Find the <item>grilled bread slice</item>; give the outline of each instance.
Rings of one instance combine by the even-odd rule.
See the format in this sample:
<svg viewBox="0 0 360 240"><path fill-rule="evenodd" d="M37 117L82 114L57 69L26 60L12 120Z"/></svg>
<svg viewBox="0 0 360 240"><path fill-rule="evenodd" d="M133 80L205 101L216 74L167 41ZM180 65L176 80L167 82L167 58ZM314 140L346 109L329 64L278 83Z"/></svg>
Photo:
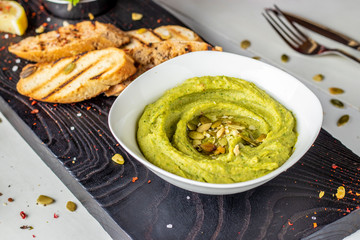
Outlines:
<svg viewBox="0 0 360 240"><path fill-rule="evenodd" d="M119 47L131 41L128 35L119 29L112 25L98 22L83 21L74 25L70 25L62 27L54 31L52 31L35 36L26 38L18 43L9 47L9 52L10 52L22 58L36 62L50 62L65 57L73 56L84 52L112 47Z"/></svg>
<svg viewBox="0 0 360 240"><path fill-rule="evenodd" d="M63 58L51 63L43 63L31 64L25 67L20 75L20 79L17 85L17 90L24 95L40 101L59 103L68 103L79 102L94 97L107 90L112 86L123 82L136 72L133 60L122 50L117 48L107 48L102 50L96 50L71 57Z"/></svg>
<svg viewBox="0 0 360 240"><path fill-rule="evenodd" d="M153 32L161 38L161 39L166 40L177 40L196 41L203 42L203 40L193 31L187 28L181 26L175 25L166 25L155 28Z"/></svg>
<svg viewBox="0 0 360 240"><path fill-rule="evenodd" d="M193 41L171 40L167 40L159 42L153 43L148 46L135 48L130 52L130 54L136 62L142 65L147 66L155 66L165 61L180 55L187 53L196 51L217 50L221 51L222 49L218 47L214 47L204 42Z"/></svg>

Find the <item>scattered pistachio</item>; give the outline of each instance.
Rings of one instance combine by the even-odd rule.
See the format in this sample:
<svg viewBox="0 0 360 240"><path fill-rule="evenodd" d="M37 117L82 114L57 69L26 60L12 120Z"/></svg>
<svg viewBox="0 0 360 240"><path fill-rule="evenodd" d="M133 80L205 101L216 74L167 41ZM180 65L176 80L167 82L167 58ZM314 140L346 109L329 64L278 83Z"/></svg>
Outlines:
<svg viewBox="0 0 360 240"><path fill-rule="evenodd" d="M50 204L54 202L54 199L48 196L42 195L40 195L37 199L37 203L42 205L46 205L45 206Z"/></svg>
<svg viewBox="0 0 360 240"><path fill-rule="evenodd" d="M37 66L33 64L30 64L25 67L23 69L20 74L20 78L24 78L23 79L28 77L34 73L35 71L36 73L37 67Z"/></svg>
<svg viewBox="0 0 360 240"><path fill-rule="evenodd" d="M319 194L319 198L322 198L324 196L325 192L324 191L320 191Z"/></svg>
<svg viewBox="0 0 360 240"><path fill-rule="evenodd" d="M64 71L63 69L64 74L68 74L72 72L75 68L76 67L76 63L72 62L68 64L64 69Z"/></svg>
<svg viewBox="0 0 360 240"><path fill-rule="evenodd" d="M329 92L332 94L337 95L335 94L340 94L344 93L344 90L340 88L332 87L333 88L329 88Z"/></svg>
<svg viewBox="0 0 360 240"><path fill-rule="evenodd" d="M338 120L337 122L337 126L340 126L338 127L342 126L348 122L350 118L350 116L346 114L346 115L341 116Z"/></svg>
<svg viewBox="0 0 360 240"><path fill-rule="evenodd" d="M66 207L69 211L73 212L77 209L77 205L73 202L72 201L68 201L66 205Z"/></svg>
<svg viewBox="0 0 360 240"><path fill-rule="evenodd" d="M285 63L289 61L289 57L285 54L282 54L284 55L281 55L281 61Z"/></svg>
<svg viewBox="0 0 360 240"><path fill-rule="evenodd" d="M112 157L112 161L113 161L118 164L123 165L125 161L124 160L123 156L117 153Z"/></svg>
<svg viewBox="0 0 360 240"><path fill-rule="evenodd" d="M344 108L344 103L339 100L335 99L331 99L330 101L332 105L334 105L336 107L340 108Z"/></svg>
<svg viewBox="0 0 360 240"><path fill-rule="evenodd" d="M314 75L313 78L314 81L319 81L317 82L323 81L324 77L322 74L316 74L318 75Z"/></svg>
<svg viewBox="0 0 360 240"><path fill-rule="evenodd" d="M247 49L249 46L250 48L251 42L249 40L243 40L240 45L242 47L240 48Z"/></svg>
<svg viewBox="0 0 360 240"><path fill-rule="evenodd" d="M140 20L144 17L143 16L141 13L137 13L133 12L131 16L132 16L132 20L135 21Z"/></svg>

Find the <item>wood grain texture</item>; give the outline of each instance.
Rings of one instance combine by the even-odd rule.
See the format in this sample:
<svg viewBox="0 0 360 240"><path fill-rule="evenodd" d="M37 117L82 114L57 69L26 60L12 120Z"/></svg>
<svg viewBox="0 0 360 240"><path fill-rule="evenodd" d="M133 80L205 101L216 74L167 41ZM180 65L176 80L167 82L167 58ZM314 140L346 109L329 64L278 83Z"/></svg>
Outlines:
<svg viewBox="0 0 360 240"><path fill-rule="evenodd" d="M125 152L118 144L111 134L107 124L108 112L115 98L108 98L101 96L78 104L54 104L35 102L18 94L15 88L22 67L29 63L24 60L16 62L17 57L8 53L6 47L13 42L21 41L20 37L0 33L1 50L0 95L14 111L54 155L53 161L60 161L62 165L79 182L107 213L134 239L295 239L299 239L315 232L330 223L348 214L359 207L359 179L360 159L325 131L321 130L320 135L311 149L297 164L273 180L262 186L244 193L226 196L210 196L189 192L170 185L150 172ZM153 28L166 24L183 24L151 1L131 0L117 1L116 6L103 16L95 17L97 21L111 23L124 30L130 30L144 27ZM26 36L35 35L35 29L50 18L46 30L56 29L63 21L52 16L43 9L40 1L21 1L29 17L29 28ZM110 160L115 153L123 154L126 161L124 165L118 165ZM338 200L334 195L338 187L343 185L346 189L346 198ZM144 15L142 21L131 21L131 12L138 12ZM319 191L325 191L324 197L319 198ZM36 108L39 113L31 113ZM133 177L138 177L137 181L133 182Z"/></svg>

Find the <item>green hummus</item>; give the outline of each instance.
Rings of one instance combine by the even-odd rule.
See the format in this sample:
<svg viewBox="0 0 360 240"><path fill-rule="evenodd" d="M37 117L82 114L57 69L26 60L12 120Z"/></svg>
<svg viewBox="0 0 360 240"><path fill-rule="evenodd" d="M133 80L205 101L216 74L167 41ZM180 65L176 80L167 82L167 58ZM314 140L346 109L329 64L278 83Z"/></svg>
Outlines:
<svg viewBox="0 0 360 240"><path fill-rule="evenodd" d="M293 154L293 148L297 140L296 121L292 113L254 84L241 79L223 76L205 76L188 79L182 84L168 91L159 99L146 107L138 123L137 139L141 150L148 161L165 170L183 177L199 181L211 183L232 183L246 181L260 177L276 169L284 163Z"/></svg>

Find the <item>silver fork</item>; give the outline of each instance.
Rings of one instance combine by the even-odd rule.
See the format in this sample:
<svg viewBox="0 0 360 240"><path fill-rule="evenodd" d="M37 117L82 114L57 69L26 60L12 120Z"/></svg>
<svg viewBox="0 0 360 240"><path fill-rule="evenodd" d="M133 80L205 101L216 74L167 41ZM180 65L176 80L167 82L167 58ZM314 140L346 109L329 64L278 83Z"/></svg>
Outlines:
<svg viewBox="0 0 360 240"><path fill-rule="evenodd" d="M347 57L359 63L360 63L360 59L340 49L336 49L328 48L323 45L318 43L306 35L301 31L290 21L285 17L280 9L275 5L275 9L266 8L263 15L266 19L275 30L286 43L297 52L307 55L323 55L332 53L343 56ZM276 21L274 17L276 17Z"/></svg>

